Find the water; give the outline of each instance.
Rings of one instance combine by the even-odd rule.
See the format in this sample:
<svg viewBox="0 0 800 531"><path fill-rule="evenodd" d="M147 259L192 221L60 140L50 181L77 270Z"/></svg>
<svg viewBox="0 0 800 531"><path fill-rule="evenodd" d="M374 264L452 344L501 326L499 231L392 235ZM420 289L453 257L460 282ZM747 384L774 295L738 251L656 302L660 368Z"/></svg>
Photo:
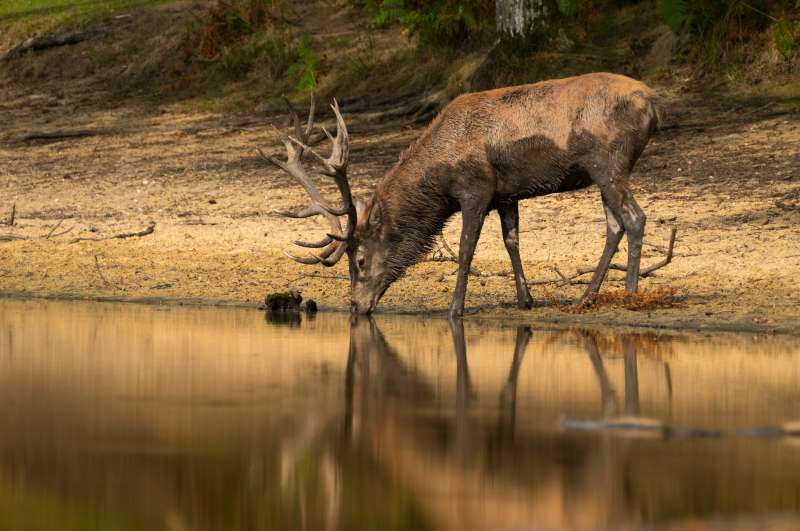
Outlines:
<svg viewBox="0 0 800 531"><path fill-rule="evenodd" d="M800 438L781 436L776 428L800 419L800 348L797 338L679 333L593 333L577 330L548 331L468 320L463 331L440 318L379 316L351 327L347 315L326 315L291 323L270 323L257 311L8 300L0 302L0 530L291 530L378 529L800 529ZM629 429L610 429L589 422L631 417Z"/></svg>

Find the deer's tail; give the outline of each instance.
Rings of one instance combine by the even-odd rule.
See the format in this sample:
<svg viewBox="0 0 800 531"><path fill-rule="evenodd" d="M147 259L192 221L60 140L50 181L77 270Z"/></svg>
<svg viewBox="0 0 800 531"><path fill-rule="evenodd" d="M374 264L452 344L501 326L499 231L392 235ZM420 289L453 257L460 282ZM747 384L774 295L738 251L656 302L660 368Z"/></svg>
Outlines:
<svg viewBox="0 0 800 531"><path fill-rule="evenodd" d="M647 96L645 99L646 103L645 109L650 123L650 132L654 133L660 129L664 123L666 112L655 94Z"/></svg>

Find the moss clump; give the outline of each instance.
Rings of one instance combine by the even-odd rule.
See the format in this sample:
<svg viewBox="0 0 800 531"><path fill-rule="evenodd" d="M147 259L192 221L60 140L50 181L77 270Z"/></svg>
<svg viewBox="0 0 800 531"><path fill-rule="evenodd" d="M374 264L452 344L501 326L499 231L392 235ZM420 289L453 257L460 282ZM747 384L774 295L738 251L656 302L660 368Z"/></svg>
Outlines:
<svg viewBox="0 0 800 531"><path fill-rule="evenodd" d="M302 297L299 290L291 289L287 292L276 292L267 295L265 299L265 308L267 312L275 313L280 312L296 312L300 310L300 305L302 301Z"/></svg>
<svg viewBox="0 0 800 531"><path fill-rule="evenodd" d="M309 299L305 304L305 312L310 315L316 314L318 310L318 308L317 304L313 299Z"/></svg>

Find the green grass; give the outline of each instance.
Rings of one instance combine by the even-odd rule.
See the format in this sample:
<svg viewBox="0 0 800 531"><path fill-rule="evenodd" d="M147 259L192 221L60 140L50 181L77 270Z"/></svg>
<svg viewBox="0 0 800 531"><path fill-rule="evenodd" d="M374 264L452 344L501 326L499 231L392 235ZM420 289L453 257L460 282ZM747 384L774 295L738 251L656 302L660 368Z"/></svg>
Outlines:
<svg viewBox="0 0 800 531"><path fill-rule="evenodd" d="M9 47L27 36L49 32L65 26L78 26L92 20L101 19L123 11L166 3L173 0L0 0L0 48Z"/></svg>

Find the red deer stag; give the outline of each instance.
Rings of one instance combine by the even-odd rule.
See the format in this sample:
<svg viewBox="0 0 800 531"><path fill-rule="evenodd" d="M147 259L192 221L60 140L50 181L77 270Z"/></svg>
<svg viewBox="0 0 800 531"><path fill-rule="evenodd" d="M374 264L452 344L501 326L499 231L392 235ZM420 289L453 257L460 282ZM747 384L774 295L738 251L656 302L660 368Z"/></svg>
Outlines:
<svg viewBox="0 0 800 531"><path fill-rule="evenodd" d="M381 180L366 205L357 207L351 196L347 175L349 147L346 125L335 100L332 107L337 123L336 137L324 131L333 144L331 155L325 159L307 145L314 118L313 97L307 124L303 129L295 112L291 110L296 136L283 139L288 155L286 162L270 156L269 160L294 177L306 189L312 204L301 212L278 212L286 217L299 218L322 215L330 222L330 233L318 242L295 241L301 247L320 248L321 252L306 257L288 256L301 263L331 266L348 254L351 285L351 310L355 313L371 313L389 286L429 251L434 239L452 215L461 210L463 221L459 251L459 268L450 316L463 315L469 270L484 219L491 210L499 211L503 237L513 267L519 308L529 308L532 301L523 270L518 245L518 202L523 199L584 188L596 183L600 189L607 225L605 248L581 301L595 297L624 233L628 236L627 292L634 293L637 288L645 216L631 194L628 175L660 122L655 93L643 83L618 75L599 73L462 95L447 105ZM331 205L321 195L300 163L306 150L321 164L322 172L335 180L343 200L341 207ZM347 217L343 231L338 217Z"/></svg>

